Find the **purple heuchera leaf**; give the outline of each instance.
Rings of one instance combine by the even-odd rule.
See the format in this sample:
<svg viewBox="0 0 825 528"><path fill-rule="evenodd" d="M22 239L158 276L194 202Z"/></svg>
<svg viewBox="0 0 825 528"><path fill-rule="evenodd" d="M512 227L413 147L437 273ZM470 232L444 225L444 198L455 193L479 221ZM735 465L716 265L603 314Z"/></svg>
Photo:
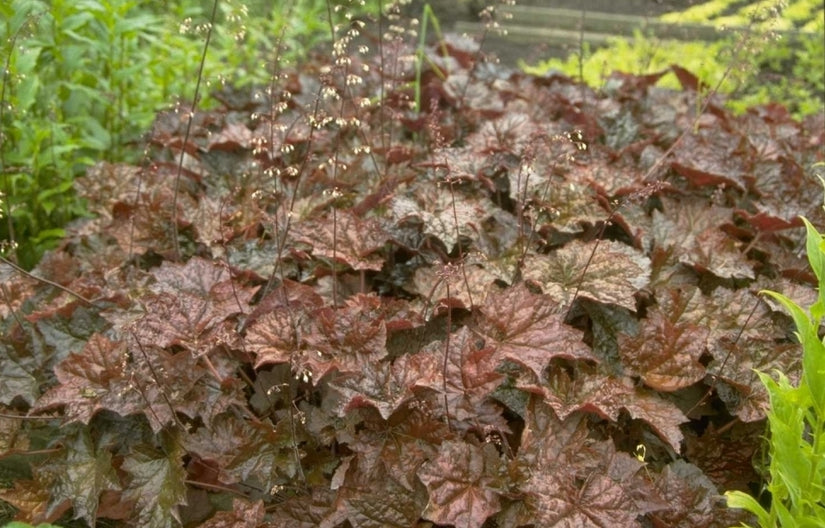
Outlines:
<svg viewBox="0 0 825 528"><path fill-rule="evenodd" d="M135 521L141 526L149 528L169 528L174 520L180 522L178 507L186 503L186 475L182 461L183 453L179 444L170 435L163 443L163 451L144 447L137 448L125 458L122 467L128 478L128 483L123 495L125 500L135 501L136 517Z"/></svg>
<svg viewBox="0 0 825 528"><path fill-rule="evenodd" d="M490 340L500 358L509 360L526 367L534 373L537 379L541 379L545 368L553 358L580 359L598 361L583 341L583 332L563 323L565 314L550 296L533 294L522 283L502 291L489 294L481 308L483 318L479 325L479 332Z"/></svg>
<svg viewBox="0 0 825 528"><path fill-rule="evenodd" d="M464 442L455 442L449 441L442 444L436 459L424 464L419 471L419 478L426 485L430 498L424 517L437 523L453 525L457 528L480 528L488 518L501 509L500 498L496 485L501 471L502 462L493 444L484 444L480 447Z"/></svg>
<svg viewBox="0 0 825 528"><path fill-rule="evenodd" d="M573 241L549 255L528 255L524 263L524 279L537 282L546 294L558 304L566 308L573 300L574 294L578 289L578 295L606 304L613 304L635 311L636 305L633 295L648 284L650 277L650 260L639 251L622 243L608 240L588 242ZM588 264L591 253L593 257Z"/></svg>

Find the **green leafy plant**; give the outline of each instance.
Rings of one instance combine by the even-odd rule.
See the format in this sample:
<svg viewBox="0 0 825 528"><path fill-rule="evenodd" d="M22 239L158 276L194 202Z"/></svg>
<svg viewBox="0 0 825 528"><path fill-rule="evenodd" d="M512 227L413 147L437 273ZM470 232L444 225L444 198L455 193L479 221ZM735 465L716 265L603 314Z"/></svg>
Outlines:
<svg viewBox="0 0 825 528"><path fill-rule="evenodd" d="M791 315L795 322L798 336L803 348L802 375L796 387L784 372L776 371L776 378L766 373L758 373L770 396L770 409L767 415L769 427L769 481L765 490L770 494L770 504L766 508L755 498L741 491L731 491L726 494L729 507L746 509L757 516L759 526L764 528L787 527L815 527L825 525L825 346L818 333L825 310L825 242L822 235L807 220L803 219L807 232L807 251L809 260L818 282L818 299L809 308L807 313L788 297L773 291L762 292L780 303Z"/></svg>
<svg viewBox="0 0 825 528"><path fill-rule="evenodd" d="M72 219L85 214L85 207L72 191L73 180L96 161L123 159L122 145L135 140L151 121L157 109L152 90L144 90L142 73L152 54L139 52L158 35L158 18L146 11L138 9L138 2L55 1L47 2L17 0L3 7L7 22L0 28L0 37L4 37L3 57L7 66L3 78L2 155L3 192L6 197L4 212L8 217L0 236L11 244L22 243L13 257L26 267L36 262L40 254L63 236L63 227Z"/></svg>

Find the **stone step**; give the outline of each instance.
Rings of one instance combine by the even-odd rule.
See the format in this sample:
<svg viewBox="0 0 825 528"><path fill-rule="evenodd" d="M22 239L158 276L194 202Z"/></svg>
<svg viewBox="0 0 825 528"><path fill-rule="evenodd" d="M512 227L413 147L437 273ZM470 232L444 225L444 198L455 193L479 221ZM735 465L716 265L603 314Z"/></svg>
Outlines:
<svg viewBox="0 0 825 528"><path fill-rule="evenodd" d="M512 17L503 24L508 30L523 27L573 30L578 31L581 25L586 33L615 35L620 36L633 36L634 31L641 30L658 38L681 40L702 40L709 41L718 39L724 34L710 26L691 24L673 24L662 22L654 17L583 11L581 10L520 5L500 9L504 14L509 13Z"/></svg>
<svg viewBox="0 0 825 528"><path fill-rule="evenodd" d="M492 31L485 34L485 48L494 52L506 62L512 62L540 48L548 51L545 55L564 57L569 51L578 49L581 38L593 48L605 45L612 37L633 37L635 31L640 31L645 35L664 40L697 40L711 42L730 35L732 31L746 31L746 28L733 28L727 31L721 31L711 26L696 24L677 24L664 22L655 17L593 11L585 11L583 17L580 9L549 7L534 5L516 5L498 8L501 12L511 14L509 19L499 16L501 27L507 31L506 36L501 36ZM454 32L477 36L485 32L483 24L460 19L454 21L453 28ZM792 40L799 35L800 31L781 31L782 38Z"/></svg>
<svg viewBox="0 0 825 528"><path fill-rule="evenodd" d="M549 46L566 46L572 43L578 43L581 37L581 32L577 29L573 30L521 25L513 25L508 23L505 27L507 31L506 35L491 33L485 36L485 41L508 41L514 44L531 44L538 43ZM585 41L593 45L606 45L609 39L618 36L614 34L585 31L583 36ZM482 27L477 23L457 21L454 26L454 31L458 33L465 33L469 35L479 35Z"/></svg>

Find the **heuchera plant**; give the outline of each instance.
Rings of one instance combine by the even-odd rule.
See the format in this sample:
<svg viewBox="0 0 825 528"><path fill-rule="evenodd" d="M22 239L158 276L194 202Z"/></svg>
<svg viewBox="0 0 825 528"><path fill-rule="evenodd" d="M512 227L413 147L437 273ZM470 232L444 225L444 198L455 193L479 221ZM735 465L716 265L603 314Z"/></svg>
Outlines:
<svg viewBox="0 0 825 528"><path fill-rule="evenodd" d="M761 481L751 462L760 449L769 397L756 372L778 370L798 381L801 361L790 318L757 292L770 287L804 303L816 298L815 279L805 265L799 215L822 225L823 215L813 164L823 160L825 117L796 122L777 104L734 116L714 100L696 121L696 78L674 66L687 89L678 93L653 87L657 76L614 75L599 94L562 76L534 77L486 61L473 41L448 37L426 51L419 77L405 59L414 55L404 32L375 35L354 21L334 41L333 51L291 70L276 70L268 90L220 93L222 108L189 115L159 113L150 137L151 159L142 166L99 164L76 184L98 217L73 227L65 240L28 275L6 263L1 268L0 468L9 476L0 494L22 523L52 522L70 517L117 526L378 527L454 526L460 528L539 526L722 527L753 519L725 506L724 490L754 491Z"/></svg>

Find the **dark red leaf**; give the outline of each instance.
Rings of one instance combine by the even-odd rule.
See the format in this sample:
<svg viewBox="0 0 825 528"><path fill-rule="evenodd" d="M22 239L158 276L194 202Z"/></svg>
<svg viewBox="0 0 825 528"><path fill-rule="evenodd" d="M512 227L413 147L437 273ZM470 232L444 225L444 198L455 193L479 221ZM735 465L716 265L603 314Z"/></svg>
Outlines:
<svg viewBox="0 0 825 528"><path fill-rule="evenodd" d="M424 517L437 523L453 525L457 528L480 528L488 518L500 510L500 477L502 470L502 462L494 446L488 443L480 447L464 442L444 442L440 448L437 458L424 464L419 471L419 477L426 486L429 494L429 501Z"/></svg>
<svg viewBox="0 0 825 528"><path fill-rule="evenodd" d="M711 349L714 359L708 366L708 371L721 382L715 388L730 412L745 422L759 421L765 418L769 408L769 396L755 372L782 372L796 384L801 374L801 358L798 345L790 343L777 343L772 339L763 339L747 336L735 342L725 337L717 341Z"/></svg>
<svg viewBox="0 0 825 528"><path fill-rule="evenodd" d="M33 410L39 411L62 406L67 421L79 421L87 424L94 414L103 409L111 410L124 416L142 411L146 405L132 384L132 372L129 366L130 359L125 342L114 342L99 334L95 334L85 346L82 354L70 354L68 358L55 367L55 373L59 384L48 391L38 400Z"/></svg>
<svg viewBox="0 0 825 528"><path fill-rule="evenodd" d="M390 237L382 227L379 221L371 218L363 219L348 211L338 211L334 219L330 214L315 221L303 222L296 226L296 239L311 246L313 256L322 257L332 263L340 262L355 270L381 270L384 260L379 253Z"/></svg>
<svg viewBox="0 0 825 528"><path fill-rule="evenodd" d="M665 467L655 484L661 495L670 506L664 511L651 514L655 525L677 528L720 528L732 526L746 517L740 512L726 507L725 502L716 488L697 467L682 460L678 460Z"/></svg>
<svg viewBox="0 0 825 528"><path fill-rule="evenodd" d="M822 209L821 188L818 181L810 177L799 161L795 160L791 153L786 149L776 161L761 161L754 167L752 177L752 188L759 198L753 201L750 210L755 211L757 216L763 215L790 223L797 223L799 216L804 216L815 225L821 225L825 217ZM771 131L772 136L777 131Z"/></svg>
<svg viewBox="0 0 825 528"><path fill-rule="evenodd" d="M164 261L159 268L154 269L152 273L157 282L150 287L156 293L166 292L175 293L182 291L202 297L207 297L214 287L219 284L231 279L230 275L225 267L216 262L197 257L193 257L184 264L180 264L168 261Z"/></svg>
<svg viewBox="0 0 825 528"><path fill-rule="evenodd" d="M234 499L232 505L232 511L220 511L203 523L199 524L201 528L258 528L263 521L265 512L264 503L260 500L251 503L241 499Z"/></svg>
<svg viewBox="0 0 825 528"><path fill-rule="evenodd" d="M693 324L674 321L667 317L660 310L652 310L642 324L639 333L633 337L619 334L619 344L624 366L629 374L639 376L646 385L658 391L671 392L687 387L703 379L705 375L705 367L698 361L706 350L709 330Z"/></svg>
<svg viewBox="0 0 825 528"><path fill-rule="evenodd" d="M783 218L776 217L766 212L760 212L753 215L743 210L737 210L734 212L758 231L767 233L785 230L793 228L802 227L802 222L798 217L787 220Z"/></svg>
<svg viewBox="0 0 825 528"><path fill-rule="evenodd" d="M738 423L723 430L716 428L713 423L700 434L686 433L686 457L699 467L718 489L747 491L750 483L759 480L753 461L762 447L765 425L762 421L750 423Z"/></svg>
<svg viewBox="0 0 825 528"><path fill-rule="evenodd" d="M444 421L434 418L440 415L435 411L444 405L433 392L418 397L392 415L388 421L383 420L375 412L358 412L358 416L365 417L357 431L340 430L336 434L338 441L346 444L348 448L357 454L359 468L363 473L380 475L384 471L391 475L396 481L408 490L414 490L419 483L416 474L422 463L435 457L438 447L443 440L452 436Z"/></svg>
<svg viewBox="0 0 825 528"><path fill-rule="evenodd" d="M548 472L565 473L582 461L587 459L588 454L581 449L588 437L588 425L582 414L572 414L560 420L553 408L535 396L530 399L526 408L525 423L518 455L526 467Z"/></svg>
<svg viewBox="0 0 825 528"><path fill-rule="evenodd" d="M706 84L702 82L693 74L687 70L673 63L670 68L676 76L681 84L683 89L698 92L709 88Z"/></svg>
<svg viewBox="0 0 825 528"><path fill-rule="evenodd" d="M245 342L247 350L256 355L255 368L259 368L267 364L290 363L296 353L303 349L297 341L300 332L309 330L309 320L307 315L286 307L278 307L256 319L247 329Z"/></svg>
<svg viewBox="0 0 825 528"><path fill-rule="evenodd" d="M336 503L337 493L324 486L311 488L308 492L292 496L279 503L271 514L272 524L275 528L331 528L339 526L347 520L346 512L338 511Z"/></svg>
<svg viewBox="0 0 825 528"><path fill-rule="evenodd" d="M636 519L638 515L633 501L616 482L602 474L594 474L585 480L580 487L559 474L546 474L536 473L524 487L529 496L529 505L535 521L543 526L572 527L594 526L599 527L638 528L642 526Z"/></svg>
<svg viewBox="0 0 825 528"><path fill-rule="evenodd" d="M484 292L492 283L502 278L489 268L473 265L460 266L451 264L443 265L437 264L433 266L417 268L413 278L414 290L428 302L436 307L432 310L437 311L440 305L469 309L479 300L479 292Z"/></svg>
<svg viewBox="0 0 825 528"><path fill-rule="evenodd" d="M653 212L653 238L656 245L664 249L672 248L681 263L692 266L699 272L708 272L722 278L755 278L753 265L742 251L743 245L720 229L723 225L732 222L732 210L715 206L708 206L700 200L685 201L664 200L667 213L662 213L657 210Z"/></svg>
<svg viewBox="0 0 825 528"><path fill-rule="evenodd" d="M578 290L578 295L606 304L614 304L635 311L635 300L633 295L648 284L650 275L650 260L640 252L624 244L609 240L587 243L573 241L549 255L528 255L524 263L524 278L537 281L547 295L559 305L566 309L572 301L574 295Z"/></svg>
<svg viewBox="0 0 825 528"><path fill-rule="evenodd" d="M543 526L605 526L638 527L637 517L659 507L650 496L646 499L635 495L633 480L640 467L627 456L617 457L611 446L595 443L588 438L588 425L580 413L559 421L552 409L533 398L528 405L522 442L518 458L525 471L525 479L519 488L525 495L524 501L526 508L523 521L532 524L538 522Z"/></svg>
<svg viewBox="0 0 825 528"><path fill-rule="evenodd" d="M507 426L501 415L501 410L489 397L505 377L495 370L499 363L499 359L493 347L486 345L484 339L475 335L466 327L462 328L451 335L449 341L436 341L425 347L424 352L436 358L439 366L443 364L445 351L447 355L446 372L439 370L439 376L421 380L420 384L427 383L428 387L443 394L446 386L446 404L449 415L459 422L456 426L488 426L500 431L507 431ZM441 380L441 373L447 380Z"/></svg>
<svg viewBox="0 0 825 528"><path fill-rule="evenodd" d="M286 280L281 286L274 290L259 303L245 322L246 336L244 349L256 355L255 368L270 363L288 363L299 356L293 355L303 350L304 342L299 338L310 331L311 313L322 306L322 298L310 287Z"/></svg>
<svg viewBox="0 0 825 528"><path fill-rule="evenodd" d="M141 300L146 314L133 325L135 335L141 342L150 343L163 348L174 346L180 346L197 355L207 354L216 344L221 336L221 323L238 312L237 303L233 300L226 299L221 305L215 302L213 297L202 297L183 291L174 294L165 292L155 295L148 295Z"/></svg>
<svg viewBox="0 0 825 528"><path fill-rule="evenodd" d="M233 123L228 125L217 134L211 136L206 149L210 151L217 150L231 151L247 149L246 150L252 149L255 145L253 132L247 126L242 123Z"/></svg>
<svg viewBox="0 0 825 528"><path fill-rule="evenodd" d="M275 427L261 423L249 422L228 413L216 417L209 429L201 428L184 440L187 450L198 455L201 459L212 461L214 469L213 478L228 484L252 480L269 488L289 478L294 478L298 471L294 448L299 439L294 439L289 415L285 416ZM292 417L293 423L299 418Z"/></svg>
<svg viewBox="0 0 825 528"><path fill-rule="evenodd" d="M366 364L379 361L387 355L386 342L387 334L381 302L377 297L359 294L348 300L339 308L326 307L313 312L310 330L302 336L306 352L292 365L306 370L316 382L334 369L342 373L361 372Z"/></svg>
<svg viewBox="0 0 825 528"><path fill-rule="evenodd" d="M370 405L376 408L384 419L388 419L395 411L414 396L413 388L417 386L432 386L438 378L440 369L435 356L430 354L417 354L413 355L403 355L392 362L382 361L365 363L362 371L335 380L329 386L341 394L342 399L337 408L338 415L343 417L351 407L366 405Z"/></svg>
<svg viewBox="0 0 825 528"><path fill-rule="evenodd" d="M353 526L368 528L408 528L417 524L427 504L427 493L420 484L412 492L398 483L391 474L386 474L383 478L365 477L367 483L346 499L349 511L348 517Z"/></svg>
<svg viewBox="0 0 825 528"><path fill-rule="evenodd" d="M502 291L488 295L481 310L484 317L479 326L479 332L492 342L498 355L528 368L535 374L537 379L542 379L544 370L553 358L597 360L583 341L583 332L564 324L565 313L550 296L533 294L522 283Z"/></svg>
<svg viewBox="0 0 825 528"><path fill-rule="evenodd" d="M561 418L565 419L577 411L595 413L606 419L616 422L622 410L627 411L632 418L644 421L678 453L683 437L678 425L685 422L687 418L676 406L651 392L635 386L629 378L617 378L589 371L583 367L573 378L562 370L552 371L546 384L538 385L522 382L518 386L526 390L543 395L548 403Z"/></svg>
<svg viewBox="0 0 825 528"><path fill-rule="evenodd" d="M469 197L455 189L451 193L449 185L438 185L435 180L420 182L413 188L414 192L395 195L390 203L390 209L393 219L398 223L415 219L422 223L424 233L432 236L443 242L448 252L452 251L460 237L475 239L483 221L491 215L491 208L487 202Z"/></svg>
<svg viewBox="0 0 825 528"><path fill-rule="evenodd" d="M671 167L695 186L724 186L742 190L746 188L744 177L750 170L748 155L751 154L743 145L740 149L741 136L728 131L718 123L700 129L699 133L685 135L675 152L675 160L671 163Z"/></svg>

